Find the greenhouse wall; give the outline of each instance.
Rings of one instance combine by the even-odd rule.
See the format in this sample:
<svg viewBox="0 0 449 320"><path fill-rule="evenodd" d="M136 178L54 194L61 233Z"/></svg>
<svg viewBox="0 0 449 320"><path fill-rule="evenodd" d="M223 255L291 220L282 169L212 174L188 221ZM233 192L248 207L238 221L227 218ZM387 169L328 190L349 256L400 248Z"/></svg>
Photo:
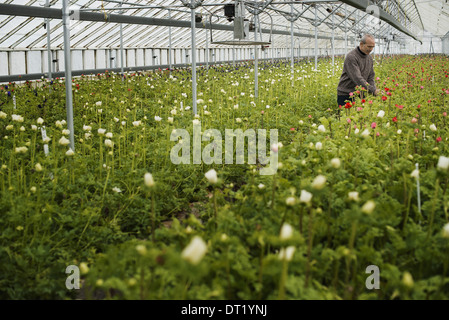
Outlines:
<svg viewBox="0 0 449 320"><path fill-rule="evenodd" d="M0 65L0 75L10 75L39 73L48 72L48 58L46 49L38 50L6 51L0 51L0 61L9 61ZM71 51L71 60L72 70L79 70L111 68L119 68L121 64L121 49L75 49ZM169 48L130 48L123 50L125 67L153 66L169 64ZM220 61L247 60L254 59L255 53L253 48L236 47L234 48L209 48L208 62L213 63ZM259 46L257 47L259 59L290 59L291 55L291 48L273 48L269 47L263 50ZM191 63L191 50L183 48L172 49L172 54L171 63L176 64ZM52 72L65 71L64 58L64 51L60 49L56 50L51 50L52 58ZM300 48L296 45L293 50L294 56L297 57L314 56L315 52L315 48ZM196 52L196 58L198 63L206 63L207 52L205 48L199 48ZM318 56L329 56L333 53L330 47L318 49ZM335 55L345 54L345 48L341 49L335 49Z"/></svg>
<svg viewBox="0 0 449 320"><path fill-rule="evenodd" d="M449 32L441 39L442 45L442 53L448 55L449 53Z"/></svg>

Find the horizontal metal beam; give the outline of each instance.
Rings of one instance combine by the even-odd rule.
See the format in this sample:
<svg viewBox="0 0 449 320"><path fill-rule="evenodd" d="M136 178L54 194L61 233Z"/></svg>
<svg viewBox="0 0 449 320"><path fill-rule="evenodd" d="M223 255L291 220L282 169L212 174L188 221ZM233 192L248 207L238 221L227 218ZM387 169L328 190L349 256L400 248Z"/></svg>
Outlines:
<svg viewBox="0 0 449 320"><path fill-rule="evenodd" d="M191 28L191 24L190 20L184 20L164 19L145 17L133 16L117 14L111 14L87 12L79 12L79 20L84 21L119 23L134 24L147 25L166 26L186 28ZM0 11L2 15L21 16L56 19L62 19L62 9L32 6L5 4L0 4ZM210 24L208 21L203 23L197 23L195 28L219 30L234 31L234 25L214 24ZM290 35L290 31L263 29L260 32L267 34ZM299 37L311 38L315 35L299 33L294 33L294 36ZM331 36L319 36L320 39L331 39ZM344 37L336 37L335 40L344 40Z"/></svg>

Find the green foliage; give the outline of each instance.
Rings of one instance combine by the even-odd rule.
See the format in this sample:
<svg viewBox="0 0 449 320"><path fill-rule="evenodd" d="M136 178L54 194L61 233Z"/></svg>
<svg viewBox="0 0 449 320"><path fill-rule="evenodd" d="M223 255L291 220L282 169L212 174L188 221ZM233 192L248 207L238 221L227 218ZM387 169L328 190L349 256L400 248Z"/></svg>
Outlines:
<svg viewBox="0 0 449 320"><path fill-rule="evenodd" d="M194 163L191 87L189 70L127 74L126 82L113 73L74 78L74 156L67 155L68 147L60 138L67 137L64 104L65 90L63 81L9 84L17 100L16 110L9 95L0 95L0 228L0 297L4 299L313 299L448 299L449 242L442 230L449 220L448 171L439 167L440 158L448 154L444 95L447 85L444 67L448 57L406 57L385 58L382 65L376 65L376 85L383 91L382 96L357 98L353 108L338 110L335 101L337 78L330 76L332 67L328 60L323 60L318 71L312 71L312 64L300 62L295 65L293 87L289 63L260 64L259 97L255 97L253 64L247 62L236 67L218 66L199 70L197 109L203 135L202 148L221 141L206 141L204 134L208 129L217 129L225 137L224 130L278 129L278 167L275 175L260 176L261 158L251 164L245 143L245 163L225 163L226 151L236 152L236 145L217 153L218 163ZM182 138L190 153L189 164L174 164L169 154L178 142L170 139L173 129L185 129L191 138ZM81 266L81 290L68 290L65 285L68 265ZM369 265L379 266L380 290L369 290L365 285ZM205 252L195 264L191 259L195 254L185 250L197 239L204 241ZM212 168L218 172L217 184L209 183L204 174ZM285 240L279 237L286 223L294 230ZM417 178L411 175L417 164L419 169L420 204L417 193ZM149 171L156 185L147 187L143 177ZM50 141L43 142L40 130L44 125ZM314 183L318 175L326 179L320 187ZM269 156L272 143L269 135L265 147ZM337 58L336 70L341 71L342 60ZM310 201L303 197L310 192Z"/></svg>

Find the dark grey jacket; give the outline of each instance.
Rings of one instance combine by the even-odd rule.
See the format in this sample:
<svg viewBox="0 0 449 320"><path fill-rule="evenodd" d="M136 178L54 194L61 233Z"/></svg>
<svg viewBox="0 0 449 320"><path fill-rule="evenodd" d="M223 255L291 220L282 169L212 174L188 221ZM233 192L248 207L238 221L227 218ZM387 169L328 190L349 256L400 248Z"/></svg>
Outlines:
<svg viewBox="0 0 449 320"><path fill-rule="evenodd" d="M337 95L349 95L349 93L355 91L357 86L362 86L367 89L370 93L375 94L376 88L374 81L375 73L373 67L373 59L371 55L364 54L358 47L348 53L345 59L342 74L337 89Z"/></svg>

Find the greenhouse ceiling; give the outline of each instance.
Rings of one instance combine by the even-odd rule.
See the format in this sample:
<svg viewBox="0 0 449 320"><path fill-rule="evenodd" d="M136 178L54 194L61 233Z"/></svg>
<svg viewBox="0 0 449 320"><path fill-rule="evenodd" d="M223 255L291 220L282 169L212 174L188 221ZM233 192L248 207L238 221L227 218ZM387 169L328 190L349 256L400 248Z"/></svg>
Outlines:
<svg viewBox="0 0 449 320"><path fill-rule="evenodd" d="M293 26L294 35L304 43L315 37L315 27L317 38L327 41L334 35L336 40L342 40L346 37L358 37L363 33L371 33L381 39L392 39L393 34L403 41L410 39L420 40L423 29L442 38L449 30L448 4L442 0L395 0L381 1L355 0L333 1L282 1L278 0L250 1L243 1L245 9L245 16L251 25L262 31L264 41L285 41ZM70 43L72 48L114 48L120 46L120 27L122 27L123 46L127 48L158 47L180 47L191 47L190 23L193 10L199 22L196 24L197 46L204 47L209 40L211 45L220 46L233 38L234 22L225 16L225 5L237 4L232 0L156 0L152 1L136 0L129 1L109 0L76 0L68 2L72 12L70 26ZM62 48L64 43L62 19L62 0L0 0L0 50L47 48L47 26L51 31L50 48Z"/></svg>

